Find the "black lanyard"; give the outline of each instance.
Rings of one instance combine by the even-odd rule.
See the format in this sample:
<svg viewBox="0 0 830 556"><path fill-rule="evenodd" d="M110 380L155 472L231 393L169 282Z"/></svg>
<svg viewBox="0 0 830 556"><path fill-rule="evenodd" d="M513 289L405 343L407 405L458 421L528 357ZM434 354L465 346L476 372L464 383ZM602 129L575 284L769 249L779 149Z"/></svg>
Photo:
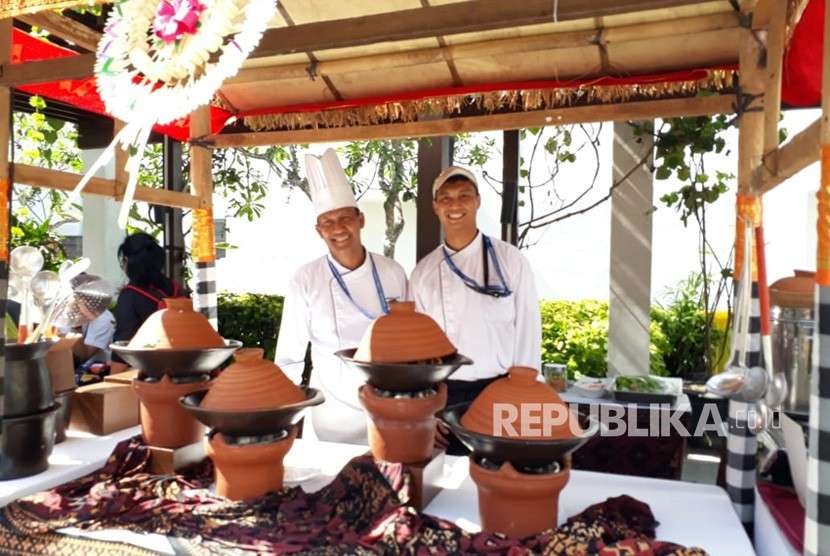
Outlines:
<svg viewBox="0 0 830 556"><path fill-rule="evenodd" d="M444 259L451 271L459 277L465 285L476 292L498 298L511 296L512 292L508 287L504 278L498 258L493 247L492 242L488 236L482 234L482 259L484 278L484 286L480 285L477 281L463 273L452 260L452 259L446 248L442 246ZM492 258L495 269L501 285L489 285L489 258Z"/></svg>

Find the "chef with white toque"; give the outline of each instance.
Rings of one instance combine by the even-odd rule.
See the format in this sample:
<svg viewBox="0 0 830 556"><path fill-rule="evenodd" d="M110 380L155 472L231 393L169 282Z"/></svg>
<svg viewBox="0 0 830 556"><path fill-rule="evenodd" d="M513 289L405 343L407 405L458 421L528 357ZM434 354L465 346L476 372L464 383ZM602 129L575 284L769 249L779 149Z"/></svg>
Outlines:
<svg viewBox="0 0 830 556"><path fill-rule="evenodd" d="M328 246L328 254L303 265L292 278L284 304L276 353L276 362L296 384L301 380L307 344L311 342L312 373L310 386L322 389L326 402L313 408L311 417L314 433L320 440L361 444L367 444L366 415L358 399L358 389L365 381L365 377L339 360L334 354L338 350L356 347L372 320L387 312L389 301L407 299L407 279L403 268L392 259L366 250L361 241L361 232L366 220L357 205L351 186L334 150L329 149L320 157L307 155L305 161L310 191L316 215L316 231Z"/></svg>

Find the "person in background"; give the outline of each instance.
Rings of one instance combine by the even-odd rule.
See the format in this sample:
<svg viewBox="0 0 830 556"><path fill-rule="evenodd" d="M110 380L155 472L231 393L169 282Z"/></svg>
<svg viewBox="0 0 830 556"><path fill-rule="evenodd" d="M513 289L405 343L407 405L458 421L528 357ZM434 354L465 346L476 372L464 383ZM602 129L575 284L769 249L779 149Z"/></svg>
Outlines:
<svg viewBox="0 0 830 556"><path fill-rule="evenodd" d="M485 387L515 366L541 369L541 317L533 273L528 261L515 246L480 233L477 226L477 213L481 203L476 177L468 169L452 166L443 171L433 183L433 208L441 223L445 242L419 261L410 277L410 290L418 310L431 316L442 328L460 353L471 358L474 363L460 368L448 381L448 406L473 400ZM436 441L440 446L451 440L447 453L457 455L467 452L443 425L439 425Z"/></svg>
<svg viewBox="0 0 830 556"><path fill-rule="evenodd" d="M78 299L76 303L78 311L83 317L84 323L80 328L82 340L76 343L73 349L73 353L76 359L76 366L88 367L95 363L109 364L111 356L111 351L109 347L113 340L115 332L115 318L112 312L107 308L100 312L100 307L88 307L87 302L92 301L94 306L100 305L99 300L103 300L104 304L110 304L113 298L105 292L101 292L100 296L93 300ZM100 279L93 275L83 273L72 280L73 289L84 283L93 282Z"/></svg>
<svg viewBox="0 0 830 556"><path fill-rule="evenodd" d="M361 234L365 220L357 205L351 186L335 152L329 148L322 157L306 155L306 169L316 216L316 230L327 246L329 253L302 266L292 278L285 300L276 353L276 362L294 382L301 383L307 346L310 341L313 366L310 385L322 390L326 398L325 404L313 407L311 417L313 431L320 440L360 444L368 443L366 415L358 399L358 389L366 380L361 373L345 365L334 353L339 350L356 347L372 320L387 312L389 300L404 300L407 295L406 271L394 260L369 251L362 245Z"/></svg>
<svg viewBox="0 0 830 556"><path fill-rule="evenodd" d="M115 329L112 341L130 341L138 329L151 314L164 307L164 298L179 297L185 295L180 285L163 274L164 260L164 251L155 239L147 233L139 232L126 237L117 252L122 269L128 277L128 282L119 292L115 312ZM121 362L115 354L112 360Z"/></svg>

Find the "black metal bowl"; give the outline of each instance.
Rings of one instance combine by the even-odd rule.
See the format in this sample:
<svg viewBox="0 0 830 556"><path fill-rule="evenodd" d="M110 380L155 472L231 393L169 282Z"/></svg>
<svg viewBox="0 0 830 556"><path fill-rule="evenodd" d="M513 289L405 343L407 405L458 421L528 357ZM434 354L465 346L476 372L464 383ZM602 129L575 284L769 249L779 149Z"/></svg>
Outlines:
<svg viewBox="0 0 830 556"><path fill-rule="evenodd" d="M577 437L557 440L527 440L486 435L469 430L462 426L460 420L471 403L464 403L448 407L436 413L436 417L445 423L464 445L476 455L500 464L508 461L516 465L528 467L540 467L558 461L578 449L600 431L600 423L587 415L580 415L580 423L583 427L583 433Z"/></svg>
<svg viewBox="0 0 830 556"><path fill-rule="evenodd" d="M148 348L134 348L128 347L128 341L113 342L110 346L111 350L134 368L139 369L144 375L160 379L165 375L176 377L209 373L218 368L238 349L242 346L242 342L235 340L225 340L227 346L223 347L196 349L188 349L168 348L164 349Z"/></svg>
<svg viewBox="0 0 830 556"><path fill-rule="evenodd" d="M55 420L59 407L55 404L44 411L24 416L3 418L0 422L0 481L28 477L45 471L49 467L48 458L54 448L55 430Z"/></svg>
<svg viewBox="0 0 830 556"><path fill-rule="evenodd" d="M303 417L306 411L312 407L323 403L325 399L323 393L314 388L305 388L306 400L301 402L272 409L245 411L224 411L212 410L200 407L201 401L209 390L201 390L185 396L179 399L181 406L201 423L221 433L233 436L262 436L280 431L298 423Z"/></svg>
<svg viewBox="0 0 830 556"><path fill-rule="evenodd" d="M414 392L424 390L439 384L445 380L463 365L468 365L474 363L468 357L458 354L442 358L442 362L437 364L397 364L375 363L353 360L356 349L352 348L338 351L334 353L343 361L366 375L368 383L379 389L394 392Z"/></svg>

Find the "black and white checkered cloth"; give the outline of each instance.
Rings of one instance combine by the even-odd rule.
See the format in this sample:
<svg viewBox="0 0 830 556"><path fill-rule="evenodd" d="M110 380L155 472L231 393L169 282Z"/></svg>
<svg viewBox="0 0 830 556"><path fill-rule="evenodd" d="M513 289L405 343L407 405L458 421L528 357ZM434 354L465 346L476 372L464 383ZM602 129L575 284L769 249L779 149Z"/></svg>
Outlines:
<svg viewBox="0 0 830 556"><path fill-rule="evenodd" d="M5 370L5 346L6 342L5 333L5 322L7 305L8 285L8 280L9 270L8 263L0 261L0 415L4 414L4 398L2 386L4 382Z"/></svg>
<svg viewBox="0 0 830 556"><path fill-rule="evenodd" d="M218 329L218 302L216 290L216 281L215 262L196 262L195 274L194 303L194 308L207 317L214 328Z"/></svg>
<svg viewBox="0 0 830 556"><path fill-rule="evenodd" d="M817 335L814 339L813 346L809 424L809 443L807 479L806 514L804 536L804 554L811 556L823 556L830 553L830 287L816 285L816 301Z"/></svg>
<svg viewBox="0 0 830 556"><path fill-rule="evenodd" d="M754 509L757 459L757 439L748 426L748 415L755 405L732 399L729 403L726 480L727 491L736 512L751 538L754 520ZM737 364L742 363L749 367L762 365L762 358L760 328L760 307L758 284L753 281L749 325L750 343L745 362L733 361ZM734 290L738 290L737 281Z"/></svg>

